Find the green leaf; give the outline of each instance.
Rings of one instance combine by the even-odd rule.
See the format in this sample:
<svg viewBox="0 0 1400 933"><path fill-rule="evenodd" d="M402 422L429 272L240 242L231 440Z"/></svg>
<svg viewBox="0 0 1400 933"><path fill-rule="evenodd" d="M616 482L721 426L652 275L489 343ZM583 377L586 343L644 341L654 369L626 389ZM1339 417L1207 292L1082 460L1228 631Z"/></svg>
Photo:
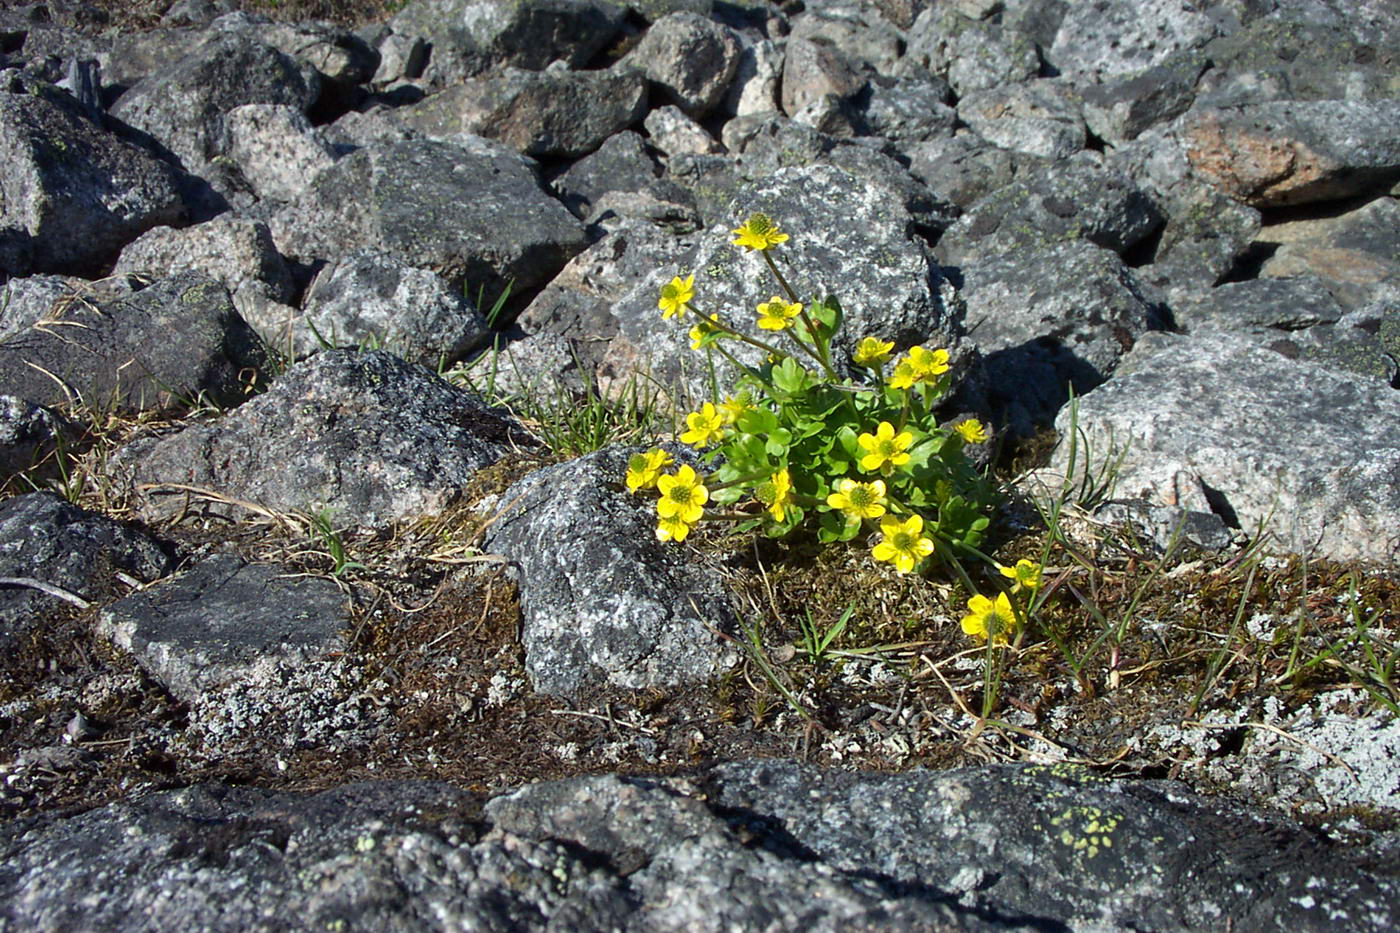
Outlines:
<svg viewBox="0 0 1400 933"><path fill-rule="evenodd" d="M736 421L736 429L749 434L762 435L771 434L778 426L779 422L777 414L765 408L753 408L744 412Z"/></svg>

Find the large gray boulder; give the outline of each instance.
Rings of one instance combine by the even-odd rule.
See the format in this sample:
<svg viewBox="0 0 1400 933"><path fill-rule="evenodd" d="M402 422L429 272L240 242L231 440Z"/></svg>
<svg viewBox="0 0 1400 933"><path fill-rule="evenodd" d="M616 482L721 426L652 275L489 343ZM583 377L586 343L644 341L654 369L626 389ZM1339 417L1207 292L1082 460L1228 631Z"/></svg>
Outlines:
<svg viewBox="0 0 1400 933"><path fill-rule="evenodd" d="M593 151L607 138L639 121L646 111L647 85L639 74L626 70L572 72L552 69L539 73L508 67L496 73L463 82L395 113L395 120L426 138L449 141L462 134L473 134L500 141L525 155L575 158Z"/></svg>
<svg viewBox="0 0 1400 933"><path fill-rule="evenodd" d="M90 603L105 601L124 591L116 575L123 573L145 584L166 574L172 563L159 542L142 531L68 503L51 493L38 492L19 495L0 503L0 577L31 581L31 585L12 583L0 587L0 643L7 655L19 648L19 639L34 627L52 623L57 609L68 604L59 596L42 588L45 584Z"/></svg>
<svg viewBox="0 0 1400 933"><path fill-rule="evenodd" d="M1001 17L974 17L952 4L937 4L922 12L908 30L907 48L898 68L905 73L925 72L946 80L959 96L1003 85L1021 82L1036 77L1040 69L1040 57L1035 43L1027 33L1015 28Z"/></svg>
<svg viewBox="0 0 1400 933"><path fill-rule="evenodd" d="M154 518L191 513L246 514L235 499L282 511L329 509L338 527L380 528L394 521L439 513L459 498L472 475L530 439L514 421L485 407L474 395L455 388L424 369L384 352L327 351L289 369L263 394L215 424L192 424L168 437L137 442L124 449L122 464L130 473L143 515ZM198 496L200 489L214 494L209 499Z"/></svg>
<svg viewBox="0 0 1400 933"><path fill-rule="evenodd" d="M1324 279L1335 296L1348 309L1360 308L1374 300L1386 289L1400 286L1400 201L1393 197L1379 197L1355 208L1330 216L1302 219L1272 225L1259 232L1258 243L1272 252L1259 268L1260 278L1289 278L1301 275L1312 275Z"/></svg>
<svg viewBox="0 0 1400 933"><path fill-rule="evenodd" d="M0 344L0 392L55 406L86 404L100 410L107 406L126 411L152 410L175 411L210 402L225 407L236 406L265 381L268 362L265 345L235 309L226 287L209 277L187 272L162 279L146 288L102 302L73 301L59 304L51 314Z"/></svg>
<svg viewBox="0 0 1400 933"><path fill-rule="evenodd" d="M1116 494L1212 511L1251 534L1267 534L1276 547L1343 560L1395 561L1400 553L1400 452L1394 428L1400 418L1400 395L1387 383L1314 363L1290 360L1244 336L1213 333L1197 336L1147 335L1120 364L1114 378L1082 398L1077 407L1079 471L1089 450L1098 464L1120 457ZM1053 487L1068 467L1068 445L1062 442L1047 473ZM1068 408L1055 423L1063 437L1071 428Z"/></svg>
<svg viewBox="0 0 1400 933"><path fill-rule="evenodd" d="M180 223L186 212L173 168L96 126L71 96L48 85L7 72L0 76L0 273L7 277L35 272L97 276L125 244L156 225Z"/></svg>
<svg viewBox="0 0 1400 933"><path fill-rule="evenodd" d="M468 135L455 144L418 140L370 146L349 154L315 179L304 197L268 220L274 239L282 253L303 262L337 258L365 248L375 249L408 264L435 272L456 289L465 285L497 295L510 280L518 293L549 280L567 260L587 245L582 225L542 189L533 163L499 143Z"/></svg>
<svg viewBox="0 0 1400 933"><path fill-rule="evenodd" d="M722 101L736 73L740 61L741 45L736 35L728 28L704 16L687 12L676 12L654 22L624 63L640 70L658 91L663 102L677 105L691 117L704 117Z"/></svg>
<svg viewBox="0 0 1400 933"><path fill-rule="evenodd" d="M1082 78L1095 79L1135 72L1157 65L1178 53L1203 48L1210 40L1239 28L1241 17L1248 15L1250 4L1242 0L1231 0L1206 7L1169 0L1101 0L1095 3L1063 3L1064 12L1053 42L1043 50L1046 62L1060 72L1076 73Z"/></svg>
<svg viewBox="0 0 1400 933"><path fill-rule="evenodd" d="M1064 159L1085 148L1087 139L1081 104L1075 87L1063 79L1043 79L1011 85L1004 85L967 94L958 103L958 116L976 132L989 141L1005 148L1045 158Z"/></svg>
<svg viewBox="0 0 1400 933"><path fill-rule="evenodd" d="M656 541L654 499L629 494L621 484L631 450L611 447L573 461L537 471L501 494L502 508L485 536L484 547L510 561L519 582L523 617L521 634L527 671L535 691L577 699L605 686L638 689L699 684L713 679L737 661L737 652L725 636L735 631L736 620L719 574L696 563L684 547ZM676 461L694 463L693 455Z"/></svg>

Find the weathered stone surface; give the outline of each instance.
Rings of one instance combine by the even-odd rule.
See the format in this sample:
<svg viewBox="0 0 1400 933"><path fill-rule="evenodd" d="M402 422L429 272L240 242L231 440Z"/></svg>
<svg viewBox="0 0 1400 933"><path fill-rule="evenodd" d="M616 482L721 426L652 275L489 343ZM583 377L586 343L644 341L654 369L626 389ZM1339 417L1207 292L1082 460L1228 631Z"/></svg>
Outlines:
<svg viewBox="0 0 1400 933"><path fill-rule="evenodd" d="M931 931L1129 928L1185 931L1228 923L1233 928L1382 931L1394 925L1394 871L1333 848L1296 823L1192 794L1173 781L1112 781L1074 766L1019 765L901 774L824 771L789 760L732 762L686 778L591 776L532 785L487 801L443 783L365 782L309 795L210 783L138 797L81 813L10 822L0 828L0 917L18 928L140 928L281 931L286 916L316 927L353 922L357 929L411 933L467 924L493 930L524 926L595 930L716 931L729 929ZM124 866L121 886L110 884L113 864ZM985 868L989 846L996 852L995 872Z"/></svg>
<svg viewBox="0 0 1400 933"><path fill-rule="evenodd" d="M572 256L587 245L582 227L563 206L541 188L533 164L498 142L464 136L457 145L421 140L368 146L347 156L316 178L302 199L268 220L280 251L305 263L342 256L363 248L377 249L409 264L436 272L457 289L465 282L496 294L512 279L518 292L546 281Z"/></svg>
<svg viewBox="0 0 1400 933"><path fill-rule="evenodd" d="M903 145L901 150L910 163L909 171L940 197L965 210L990 193L1009 184L1022 173L1039 167L1045 161L1038 157L1016 152L992 145L974 133L965 130L950 138L936 138Z"/></svg>
<svg viewBox="0 0 1400 933"><path fill-rule="evenodd" d="M1104 0L1104 2L1063 4L1065 11L1053 43L1043 50L1047 62L1061 72L1076 72L1092 79L1120 75L1142 70L1159 64L1175 53L1202 48L1212 39L1239 26L1239 15L1248 7L1246 0L1233 0L1206 8L1171 0Z"/></svg>
<svg viewBox="0 0 1400 933"><path fill-rule="evenodd" d="M1260 245L1277 246L1260 268L1260 276L1266 278L1316 275L1326 280L1329 288L1347 309L1368 304L1382 283L1400 285L1400 202L1392 197L1381 197L1335 216L1275 224L1261 230L1257 239Z"/></svg>
<svg viewBox="0 0 1400 933"><path fill-rule="evenodd" d="M534 473L502 494L503 510L486 534L485 547L508 558L518 574L523 615L522 634L526 667L535 691L577 698L603 686L639 689L706 682L737 662L737 651L717 633L733 632L735 619L719 575L695 564L684 548L655 540L655 513L651 500L630 495L620 483L632 449L613 448Z"/></svg>
<svg viewBox="0 0 1400 933"><path fill-rule="evenodd" d="M782 169L743 191L735 202L746 215L722 221L701 236L693 256L678 267L659 269L612 308L621 329L609 347L605 363L615 374L649 373L663 384L681 388L676 400L706 396L709 379L704 357L691 351L684 322L662 326L656 306L658 289L675 274L695 273L697 299L747 330L753 326L754 307L781 291L758 256L732 245L732 230L752 211L766 212L793 234L777 258L789 282L806 301L814 295L836 294L842 300L846 322L835 349L843 357L861 336L874 333L901 346L931 341L933 346L955 346L960 326L950 290L916 236L913 216L900 207L900 196L887 185L826 164ZM728 365L715 358L721 384L728 382ZM749 347L735 347L736 356L750 358Z"/></svg>
<svg viewBox="0 0 1400 933"><path fill-rule="evenodd" d="M694 12L678 12L664 16L652 25L623 63L641 70L656 89L663 101L677 105L690 116L700 118L712 111L723 99L738 68L741 50L739 39L726 27Z"/></svg>
<svg viewBox="0 0 1400 933"><path fill-rule="evenodd" d="M0 577L24 578L59 588L93 603L119 593L115 574L120 571L146 583L166 574L171 562L158 542L143 532L69 504L50 492L20 494L0 504ZM31 587L13 584L0 586L0 642L7 654L15 650L25 632L44 623L58 606L65 605L59 598Z"/></svg>
<svg viewBox="0 0 1400 933"><path fill-rule="evenodd" d="M1232 534L1219 516L1213 513L1185 509L1175 506L1135 499L1131 500L1111 500L1094 509L1094 520L1127 530L1136 544L1147 546L1158 554L1187 555L1194 551L1221 552L1232 544Z"/></svg>
<svg viewBox="0 0 1400 933"><path fill-rule="evenodd" d="M219 32L184 56L160 68L127 90L112 108L113 116L149 135L177 158L185 169L198 175L218 156L227 152L227 116L234 108L247 104L285 105L304 112L316 98L319 83L314 71L244 32Z"/></svg>
<svg viewBox="0 0 1400 933"><path fill-rule="evenodd" d="M1023 248L964 266L959 292L965 303L968 339L984 353L991 407L1011 433L1026 436L1055 417L1072 392L1080 396L1104 381L1146 330L1163 323L1132 274L1113 253L1079 240L1039 248Z"/></svg>
<svg viewBox="0 0 1400 933"><path fill-rule="evenodd" d="M863 135L878 136L898 144L952 136L957 118L956 111L945 103L946 93L940 83L926 79L891 79L876 77L867 84L865 93L855 102L860 112Z"/></svg>
<svg viewBox="0 0 1400 933"><path fill-rule="evenodd" d="M1082 112L1088 129L1110 144L1119 145L1135 138L1149 127L1172 120L1189 109L1195 99L1197 83L1209 64L1200 58L1192 57L1177 62L1156 66L1099 84L1089 84L1082 89Z"/></svg>
<svg viewBox="0 0 1400 933"><path fill-rule="evenodd" d="M1022 82L1038 76L1041 58L1030 36L997 20L970 16L949 4L939 4L920 14L908 33L908 47L899 67L905 73L922 71L945 80L959 96L1004 85Z"/></svg>
<svg viewBox="0 0 1400 933"><path fill-rule="evenodd" d="M1082 239L1121 254L1160 228L1164 218L1152 199L1124 175L1083 162L1046 165L987 195L972 206L941 238L935 250L941 262L958 265L1020 249Z"/></svg>
<svg viewBox="0 0 1400 933"><path fill-rule="evenodd" d="M96 276L126 243L153 226L178 223L186 214L175 174L169 166L95 126L72 97L54 88L8 72L0 80L0 242L0 275L17 276L31 271Z"/></svg>
<svg viewBox="0 0 1400 933"><path fill-rule="evenodd" d="M1390 286L1382 290L1382 297L1369 305L1347 312L1334 323L1322 322L1304 331L1296 332L1269 342L1268 347L1291 359L1301 359L1377 381L1394 389L1400 389L1400 287Z"/></svg>
<svg viewBox="0 0 1400 933"><path fill-rule="evenodd" d="M839 50L827 43L810 40L788 39L779 99L783 110L790 118L827 97L833 97L841 100L851 97L865 85L865 79L856 68L849 63Z"/></svg>
<svg viewBox="0 0 1400 933"><path fill-rule="evenodd" d="M766 39L743 45L735 73L724 100L724 110L736 117L777 110L785 56L785 41Z"/></svg>
<svg viewBox="0 0 1400 933"><path fill-rule="evenodd" d="M475 396L455 388L424 369L384 352L326 351L288 369L269 390L215 424L192 424L173 436L130 444L122 454L140 496L140 511L151 517L166 517L189 510L238 515L241 507L226 501L204 501L189 492L190 486L285 511L326 508L346 527L370 528L438 512L457 499L474 472L502 457L512 444L532 443L515 422L486 408Z"/></svg>
<svg viewBox="0 0 1400 933"><path fill-rule="evenodd" d="M452 290L440 277L376 252L359 252L329 265L320 271L310 287L303 306L304 320L294 333L294 344L299 352L310 352L323 340L334 346L377 345L386 347L407 360L431 367L458 359L483 342L489 334L487 323L472 301L459 290Z"/></svg>
<svg viewBox="0 0 1400 933"><path fill-rule="evenodd" d="M841 55L859 72L885 74L891 73L903 50L903 43L900 31L892 26L876 6L864 0L831 0L809 6L801 15L790 19L790 41L811 42L840 50Z"/></svg>
<svg viewBox="0 0 1400 933"><path fill-rule="evenodd" d="M1187 332L1223 331L1238 335L1253 335L1266 345L1319 325L1335 324L1345 313L1323 279L1305 275L1286 278L1259 279L1227 284L1204 290L1181 290L1172 294L1170 304L1174 320L1178 327Z"/></svg>
<svg viewBox="0 0 1400 933"><path fill-rule="evenodd" d="M0 395L0 477L7 479L22 471L32 468L56 451L63 457L62 448L72 448L81 435L79 426L57 412L29 401L12 396Z"/></svg>
<svg viewBox="0 0 1400 933"><path fill-rule="evenodd" d="M227 290L219 282L195 273L183 273L161 280L140 291L102 303L71 301L29 329L0 344L0 391L43 404L62 406L82 402L99 407L109 405L122 410L177 410L194 405L202 398L222 406L240 405L252 385L259 384L268 362L262 342L235 310Z"/></svg>
<svg viewBox="0 0 1400 933"><path fill-rule="evenodd" d="M291 669L344 646L341 630L351 625L344 594L331 580L292 574L273 564L251 563L227 553L208 558L165 581L116 601L100 612L96 628L99 635L135 657L139 664L174 696L190 703L206 692L247 679L255 668Z"/></svg>
<svg viewBox="0 0 1400 933"><path fill-rule="evenodd" d="M280 104L246 104L233 109L227 114L225 125L228 141L225 154L234 163L260 199L290 201L299 197L316 174L333 164L336 156L330 146L320 139L299 109Z"/></svg>
<svg viewBox="0 0 1400 933"><path fill-rule="evenodd" d="M1400 394L1382 381L1360 378L1331 367L1287 359L1243 337L1213 333L1199 336L1150 335L1141 339L1111 380L1080 400L1077 424L1087 446L1100 458L1126 450L1118 475L1117 494L1215 512L1250 534L1267 533L1276 546L1339 559L1396 560L1400 552L1400 456L1393 429L1400 415ZM1067 449L1063 445L1052 460L1052 472L1065 470ZM1066 411L1056 422L1062 434L1070 427ZM1352 453L1339 457L1339 444Z"/></svg>
<svg viewBox="0 0 1400 933"><path fill-rule="evenodd" d="M1340 199L1374 190L1384 190L1400 178L1400 142L1392 131L1400 118L1400 100L1373 101L1286 101L1258 103L1237 108L1196 110L1185 116L1181 129L1188 157L1195 172L1235 199L1255 207L1274 207Z"/></svg>
<svg viewBox="0 0 1400 933"><path fill-rule="evenodd" d="M652 145L668 156L680 154L713 154L723 152L725 148L701 126L676 107L668 105L654 110L645 118L644 125Z"/></svg>
<svg viewBox="0 0 1400 933"><path fill-rule="evenodd" d="M968 94L958 102L958 116L986 140L1009 149L1048 158L1063 159L1083 149L1086 142L1086 131L1077 94L1072 86L1062 81L1043 79L1015 85L1002 86Z"/></svg>
<svg viewBox="0 0 1400 933"><path fill-rule="evenodd" d="M605 141L595 152L573 164L568 170L553 180L552 187L566 206L581 219L591 214L593 204L609 192L619 190L636 190L656 184L663 171L661 164L639 133L630 130L619 133Z"/></svg>
<svg viewBox="0 0 1400 933"><path fill-rule="evenodd" d="M534 156L578 157L596 149L605 139L639 121L644 114L648 92L641 76L623 69L601 72L573 72L558 70L535 72L509 68L491 76L471 79L397 112L394 116L408 128L430 139L450 141L463 134L475 134L503 142L519 152Z"/></svg>
<svg viewBox="0 0 1400 933"><path fill-rule="evenodd" d="M413 0L389 21L395 34L423 37L432 49L424 77L435 87L450 86L493 67L508 66L540 71L552 62L561 59L571 68L582 68L614 39L625 15L625 7L605 2L559 0Z"/></svg>
<svg viewBox="0 0 1400 933"><path fill-rule="evenodd" d="M59 304L74 300L80 295L86 295L91 289L90 283L81 279L51 275L36 275L19 278L11 278L0 290L0 340L25 330L38 321L52 314Z"/></svg>

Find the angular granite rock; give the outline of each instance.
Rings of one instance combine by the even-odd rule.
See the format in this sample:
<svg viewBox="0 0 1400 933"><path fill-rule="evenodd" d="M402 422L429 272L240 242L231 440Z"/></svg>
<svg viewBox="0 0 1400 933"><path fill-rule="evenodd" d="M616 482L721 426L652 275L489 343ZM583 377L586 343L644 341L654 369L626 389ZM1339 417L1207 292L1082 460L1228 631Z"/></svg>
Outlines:
<svg viewBox="0 0 1400 933"><path fill-rule="evenodd" d="M107 302L67 301L46 318L0 344L0 392L55 406L85 403L100 409L109 405L124 411L185 409L203 400L225 407L238 406L265 377L268 357L261 340L238 314L224 285L197 273L181 273Z"/></svg>
<svg viewBox="0 0 1400 933"><path fill-rule="evenodd" d="M920 70L944 79L960 97L978 91L1028 80L1037 76L1040 69L1040 58L1034 41L1022 31L1009 27L999 18L989 19L973 18L950 4L939 4L920 14L908 32L908 47L899 67L905 74Z"/></svg>
<svg viewBox="0 0 1400 933"><path fill-rule="evenodd" d="M513 445L533 442L514 421L485 407L475 396L452 386L426 370L385 352L326 351L288 369L266 392L216 423L193 424L168 437L140 441L123 449L121 465L131 473L143 515L162 518L193 511L236 516L244 511L237 503L199 497L196 489L282 511L330 509L338 525L368 529L439 512L457 499L473 474L506 454Z"/></svg>
<svg viewBox="0 0 1400 933"><path fill-rule="evenodd" d="M536 471L501 494L502 510L485 535L484 548L507 557L517 574L523 615L522 632L526 669L535 691L577 699L603 686L638 689L705 683L737 663L737 651L720 634L735 631L735 616L719 575L700 566L686 547L656 541L654 499L628 493L622 481L632 449L610 447L573 461Z"/></svg>
<svg viewBox="0 0 1400 933"><path fill-rule="evenodd" d="M254 668L272 666L286 671L344 646L342 631L351 625L344 592L331 580L292 573L274 565L248 562L229 553L212 556L158 584L125 597L104 608L97 619L96 632L115 646L133 655L142 668L179 700L193 702L206 692L248 678Z"/></svg>
<svg viewBox="0 0 1400 933"><path fill-rule="evenodd" d="M455 144L418 140L370 146L349 154L316 178L303 198L268 220L275 240L282 252L305 263L342 256L369 247L441 276L454 288L484 286L488 293L497 294L512 280L518 293L549 280L561 266L587 244L582 225L541 188L533 163L498 142L467 136Z"/></svg>
<svg viewBox="0 0 1400 933"><path fill-rule="evenodd" d="M1046 62L1062 73L1074 72L1088 78L1111 77L1139 71L1161 63L1175 53L1203 48L1210 40L1239 26L1239 17L1248 4L1239 0L1203 6L1182 3L1177 0L1100 0L1094 3L1072 3L1064 5L1065 12L1054 40L1044 51Z"/></svg>
<svg viewBox="0 0 1400 933"><path fill-rule="evenodd" d="M59 462L66 465L68 457L66 451L75 446L82 433L79 425L53 410L14 396L0 395L0 476L6 479L37 466L47 457L56 454L63 459Z"/></svg>
<svg viewBox="0 0 1400 933"><path fill-rule="evenodd" d="M1114 378L1080 400L1077 415L1081 460L1086 448L1098 459L1122 453L1116 494L1214 512L1251 535L1268 534L1272 545L1340 560L1362 559L1393 562L1400 558L1400 449L1394 428L1400 418L1400 394L1387 384L1313 363L1289 360L1246 337L1213 333L1199 336L1147 335L1120 364ZM1067 468L1067 446L1062 444L1052 459L1049 475L1062 474ZM1062 435L1070 429L1068 409L1056 421Z"/></svg>
<svg viewBox="0 0 1400 933"><path fill-rule="evenodd" d="M7 277L35 272L97 276L123 246L153 226L180 223L186 211L172 167L94 125L71 95L44 84L8 71L0 85L0 241L9 241L9 249L0 242L0 273Z"/></svg>
<svg viewBox="0 0 1400 933"><path fill-rule="evenodd" d="M1013 150L1046 158L1063 159L1085 148L1087 137L1079 100L1073 86L1061 80L1044 79L972 92L958 102L958 116L987 141Z"/></svg>
<svg viewBox="0 0 1400 933"><path fill-rule="evenodd" d="M96 602L121 592L115 575L120 571L146 583L165 575L172 564L160 544L146 533L68 503L50 492L20 494L0 504L0 577L25 579L56 587L89 602ZM61 598L34 587L13 583L0 586L0 643L7 653L14 650L23 634L49 617L55 608L66 604Z"/></svg>
<svg viewBox="0 0 1400 933"><path fill-rule="evenodd" d="M656 89L663 102L675 104L690 116L699 119L712 111L723 99L738 68L741 50L740 41L730 29L704 16L689 12L677 12L665 16L652 24L636 47L624 61L624 66L639 68Z"/></svg>
<svg viewBox="0 0 1400 933"><path fill-rule="evenodd" d="M1381 197L1334 215L1275 224L1262 229L1256 241L1262 246L1273 247L1272 253L1260 267L1259 276L1267 278L1313 275L1323 278L1332 292L1347 309L1354 309L1368 304L1385 285L1400 286L1400 201L1393 197Z"/></svg>
<svg viewBox="0 0 1400 933"><path fill-rule="evenodd" d="M248 182L259 199L290 201L300 196L315 175L333 164L336 157L331 147L314 132L309 122L299 109L288 105L253 103L233 108L224 119L228 142L225 154Z"/></svg>

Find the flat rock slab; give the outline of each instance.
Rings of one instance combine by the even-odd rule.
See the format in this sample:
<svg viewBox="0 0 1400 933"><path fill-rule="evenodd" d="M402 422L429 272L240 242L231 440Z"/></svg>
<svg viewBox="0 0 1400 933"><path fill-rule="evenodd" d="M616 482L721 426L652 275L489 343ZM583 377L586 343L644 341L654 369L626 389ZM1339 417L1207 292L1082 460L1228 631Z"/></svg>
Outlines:
<svg viewBox="0 0 1400 933"><path fill-rule="evenodd" d="M610 447L576 460L537 471L502 493L503 510L488 532L483 546L508 558L517 571L521 595L526 669L537 692L577 697L602 686L640 688L704 683L736 663L735 653L716 633L734 631L735 617L719 576L693 563L686 547L656 541L654 499L629 494L621 484L632 449Z"/></svg>
<svg viewBox="0 0 1400 933"><path fill-rule="evenodd" d="M1286 550L1315 553L1338 560L1363 559L1394 562L1400 557L1400 449L1395 428L1400 422L1400 394L1383 381L1283 356L1258 346L1252 338L1216 333L1197 336L1147 334L1119 366L1114 378L1082 398L1078 406L1079 473L1086 451L1101 464L1116 451L1123 454L1116 494L1214 512L1251 534L1266 531ZM1068 467L1068 444L1060 444L1047 475L1062 475ZM1066 408L1055 423L1063 438L1070 429L1071 412Z"/></svg>
<svg viewBox="0 0 1400 933"><path fill-rule="evenodd" d="M100 410L108 406L127 411L186 409L206 400L228 408L242 403L251 387L264 379L268 361L263 342L236 311L227 289L216 281L198 273L183 273L161 280L144 289L103 301L69 300L25 330L0 343L0 391L51 406L86 404Z"/></svg>
<svg viewBox="0 0 1400 933"><path fill-rule="evenodd" d="M97 621L97 633L128 653L175 697L188 703L197 700L207 691L246 679L256 667L290 668L344 647L341 632L350 625L346 598L341 589L328 579L294 575L275 565L248 562L232 555L216 555L157 585L119 600L102 611Z"/></svg>
<svg viewBox="0 0 1400 933"><path fill-rule="evenodd" d="M384 352L327 351L289 369L268 391L215 424L194 424L167 438L136 442L119 455L132 472L143 514L153 518L169 517L192 508L235 517L245 511L235 503L198 498L193 488L283 511L328 509L337 525L367 528L437 513L458 499L474 472L500 459L513 445L534 443L516 422L487 408L476 396L454 387L423 368Z"/></svg>
<svg viewBox="0 0 1400 933"><path fill-rule="evenodd" d="M516 293L549 280L567 260L587 246L583 225L541 187L532 162L500 143L466 135L454 144L421 140L375 145L353 152L316 177L303 198L268 221L278 248L286 255L308 263L321 259L335 259L364 248L376 249L403 262L438 273L455 288L484 286L489 294L499 294L507 281L513 281Z"/></svg>
<svg viewBox="0 0 1400 933"><path fill-rule="evenodd" d="M117 592L116 573L121 572L147 583L167 573L171 562L159 542L144 532L70 504L50 493L41 492L18 495L0 504L0 577L25 579L52 586L90 602L97 602ZM11 584L0 586L0 646L12 651L22 633L47 618L62 602L60 597L28 585Z"/></svg>
<svg viewBox="0 0 1400 933"><path fill-rule="evenodd" d="M166 163L94 125L73 97L47 84L8 73L0 91L0 186L6 194L0 201L0 230L7 228L15 243L8 249L0 249L0 270L6 277L34 272L96 276L124 245L155 225L180 223L186 211L174 170Z"/></svg>
<svg viewBox="0 0 1400 933"><path fill-rule="evenodd" d="M488 801L439 782L372 782L307 795L209 783L77 813L9 822L0 827L0 922L18 929L281 931L290 925L410 933L448 928L688 931L748 930L906 931L1153 929L1388 930L1396 923L1397 880L1289 822L1191 794L1174 782L1113 781L1070 766L1016 765L894 775L829 771L782 760L731 763L685 778L594 776L532 785Z"/></svg>

